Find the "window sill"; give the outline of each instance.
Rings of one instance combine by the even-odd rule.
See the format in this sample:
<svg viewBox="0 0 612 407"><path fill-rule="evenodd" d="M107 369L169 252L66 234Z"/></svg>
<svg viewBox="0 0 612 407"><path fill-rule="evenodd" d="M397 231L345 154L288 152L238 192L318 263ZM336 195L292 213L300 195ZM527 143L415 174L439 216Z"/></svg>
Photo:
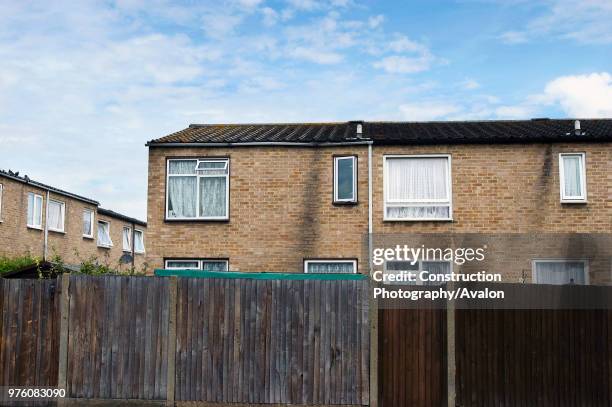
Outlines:
<svg viewBox="0 0 612 407"><path fill-rule="evenodd" d="M84 235L82 236L84 240L85 239L93 240L95 238L92 236Z"/></svg>
<svg viewBox="0 0 612 407"><path fill-rule="evenodd" d="M27 228L30 229L40 231L42 231L42 227L27 225Z"/></svg>
<svg viewBox="0 0 612 407"><path fill-rule="evenodd" d="M561 200L560 203L563 204L586 204L589 202L586 200Z"/></svg>
<svg viewBox="0 0 612 407"><path fill-rule="evenodd" d="M335 206L354 206L358 205L358 201L334 201L331 203Z"/></svg>
<svg viewBox="0 0 612 407"><path fill-rule="evenodd" d="M186 219L179 219L165 218L163 222L170 223L223 223L229 223L230 219L229 218L221 219L204 219L200 218Z"/></svg>
<svg viewBox="0 0 612 407"><path fill-rule="evenodd" d="M57 233L60 234L64 234L64 236L66 232L62 230L60 230L48 229L49 232Z"/></svg>
<svg viewBox="0 0 612 407"><path fill-rule="evenodd" d="M146 253L143 251L136 251L134 253L139 255L143 255Z"/></svg>
<svg viewBox="0 0 612 407"><path fill-rule="evenodd" d="M111 246L99 245L98 243L97 247L99 248L106 249L110 249L113 247Z"/></svg>
<svg viewBox="0 0 612 407"><path fill-rule="evenodd" d="M406 219L393 219L385 218L384 217L383 222L450 222L448 223L453 222L453 218L443 218L445 219L437 218L428 218Z"/></svg>

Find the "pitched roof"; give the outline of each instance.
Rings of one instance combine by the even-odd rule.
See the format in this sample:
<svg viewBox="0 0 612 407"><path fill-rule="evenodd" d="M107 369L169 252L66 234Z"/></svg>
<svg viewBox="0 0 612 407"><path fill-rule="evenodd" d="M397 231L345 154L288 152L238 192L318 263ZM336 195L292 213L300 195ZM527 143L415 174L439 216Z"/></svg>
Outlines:
<svg viewBox="0 0 612 407"><path fill-rule="evenodd" d="M422 122L361 122L270 124L192 124L188 128L148 142L147 146L179 145L189 143L214 145L219 144L238 144L269 143L299 144L353 143L371 140L375 144L453 144L476 143L517 143L575 141L612 141L612 119L580 119L581 132L578 136L574 129L575 119L533 119L527 120L473 121ZM363 132L359 138L356 132L357 124L362 124Z"/></svg>
<svg viewBox="0 0 612 407"><path fill-rule="evenodd" d="M36 187L51 191L56 194L65 196L73 198L94 205L98 206L100 203L92 199L68 192L52 186L47 185L31 179L26 175L22 176L19 176L19 172L15 173L16 172L0 170L0 177L4 177L23 183L32 185Z"/></svg>
<svg viewBox="0 0 612 407"><path fill-rule="evenodd" d="M144 221L124 215L117 212L99 207L97 211L100 214L104 215L125 221L129 223L132 223L146 227L147 223Z"/></svg>

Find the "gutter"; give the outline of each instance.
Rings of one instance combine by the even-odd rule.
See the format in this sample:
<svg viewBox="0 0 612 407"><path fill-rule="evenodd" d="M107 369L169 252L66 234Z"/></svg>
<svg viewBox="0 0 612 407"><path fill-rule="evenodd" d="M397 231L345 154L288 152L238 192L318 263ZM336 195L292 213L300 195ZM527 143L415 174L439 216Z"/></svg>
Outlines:
<svg viewBox="0 0 612 407"><path fill-rule="evenodd" d="M253 146L276 146L299 147L327 147L340 146L363 145L370 145L374 142L370 140L359 140L361 141L333 142L253 142L246 142L230 143L232 142L220 143L192 142L184 143L179 142L165 143L146 142L145 146L150 147L230 147Z"/></svg>

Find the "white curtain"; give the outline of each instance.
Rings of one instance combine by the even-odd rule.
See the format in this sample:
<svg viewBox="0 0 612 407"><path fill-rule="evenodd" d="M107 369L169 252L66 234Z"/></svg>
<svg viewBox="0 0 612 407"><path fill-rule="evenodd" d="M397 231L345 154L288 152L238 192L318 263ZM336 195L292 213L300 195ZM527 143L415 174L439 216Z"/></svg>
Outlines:
<svg viewBox="0 0 612 407"><path fill-rule="evenodd" d="M428 205L427 201L435 202L437 200L449 201L447 186L449 181L448 177L447 158L433 157L429 158L387 158L387 196L389 200L387 207L387 217L392 219L413 218L450 218L450 206L443 203L439 206ZM416 200L426 201L422 204L409 202ZM395 203L392 201L400 201Z"/></svg>
<svg viewBox="0 0 612 407"><path fill-rule="evenodd" d="M205 217L217 217L226 216L226 176L221 177L204 177L200 178L200 216Z"/></svg>
<svg viewBox="0 0 612 407"><path fill-rule="evenodd" d="M227 271L227 263L224 261L203 261L202 264L202 270L207 271Z"/></svg>
<svg viewBox="0 0 612 407"><path fill-rule="evenodd" d="M447 158L435 158L394 158L387 159L388 167L388 196L390 200L409 200L448 199L447 192Z"/></svg>
<svg viewBox="0 0 612 407"><path fill-rule="evenodd" d="M140 231L136 230L138 231L135 231L134 246L135 252L141 253L145 251L144 242L144 233Z"/></svg>
<svg viewBox="0 0 612 407"><path fill-rule="evenodd" d="M197 191L196 189L197 177L193 176L174 176L168 178L168 216L172 218L181 218L196 217L196 207Z"/></svg>
<svg viewBox="0 0 612 407"><path fill-rule="evenodd" d="M564 182L564 192L566 197L573 197L582 196L581 163L581 156L563 156Z"/></svg>
<svg viewBox="0 0 612 407"><path fill-rule="evenodd" d="M330 263L314 262L309 262L307 273L354 273L355 271L352 262L336 263L328 262Z"/></svg>
<svg viewBox="0 0 612 407"><path fill-rule="evenodd" d="M63 230L63 223L62 204L50 200L48 210L48 225L49 229L58 230Z"/></svg>
<svg viewBox="0 0 612 407"><path fill-rule="evenodd" d="M189 174L195 174L195 168L198 160L169 160L169 174L180 174L184 175Z"/></svg>
<svg viewBox="0 0 612 407"><path fill-rule="evenodd" d="M28 222L27 220L28 225L35 225L34 220L35 222L34 215L34 194L30 193L29 195L28 193L28 199L27 216Z"/></svg>
<svg viewBox="0 0 612 407"><path fill-rule="evenodd" d="M35 196L34 201L35 203L34 208L35 206L34 215L35 225L42 226L42 211L43 201L41 196Z"/></svg>
<svg viewBox="0 0 612 407"><path fill-rule="evenodd" d="M99 222L98 225L97 238L98 236L98 245L105 246L112 246L112 241L110 237L109 223L105 223Z"/></svg>
<svg viewBox="0 0 612 407"><path fill-rule="evenodd" d="M576 284L580 285L585 284L585 274L584 263L580 262L536 262L536 279L539 284L551 284L555 285Z"/></svg>
<svg viewBox="0 0 612 407"><path fill-rule="evenodd" d="M123 250L126 251L131 251L131 229L125 228L123 228L122 238L123 244Z"/></svg>
<svg viewBox="0 0 612 407"><path fill-rule="evenodd" d="M87 211L83 211L83 235L91 236L92 234L92 212Z"/></svg>
<svg viewBox="0 0 612 407"><path fill-rule="evenodd" d="M171 269L188 269L190 270L195 269L199 269L199 262L197 261L167 261L166 264L166 268Z"/></svg>

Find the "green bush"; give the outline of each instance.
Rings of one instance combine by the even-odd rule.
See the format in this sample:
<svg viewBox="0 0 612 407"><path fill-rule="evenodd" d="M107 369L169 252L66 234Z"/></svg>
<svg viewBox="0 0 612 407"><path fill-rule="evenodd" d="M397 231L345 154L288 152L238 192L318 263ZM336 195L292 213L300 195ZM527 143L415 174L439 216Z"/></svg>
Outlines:
<svg viewBox="0 0 612 407"><path fill-rule="evenodd" d="M36 257L29 255L24 255L26 256L14 257L12 258L4 256L0 256L0 275L5 273L23 268L29 266L36 265L40 264L40 259Z"/></svg>

